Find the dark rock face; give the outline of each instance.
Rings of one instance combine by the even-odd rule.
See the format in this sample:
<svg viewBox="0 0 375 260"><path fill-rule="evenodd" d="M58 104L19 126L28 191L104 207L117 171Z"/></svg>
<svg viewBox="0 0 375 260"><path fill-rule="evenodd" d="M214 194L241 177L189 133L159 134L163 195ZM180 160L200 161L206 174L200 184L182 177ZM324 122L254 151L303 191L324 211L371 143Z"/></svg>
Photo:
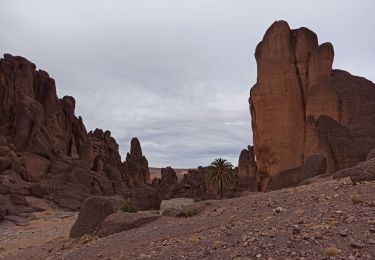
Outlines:
<svg viewBox="0 0 375 260"><path fill-rule="evenodd" d="M97 231L98 231L106 217L110 215L115 212L113 206L111 202L108 198L102 197L91 197L86 199L83 204L80 212L76 221L73 225L70 232L70 238L80 237L84 235L90 235Z"/></svg>
<svg viewBox="0 0 375 260"><path fill-rule="evenodd" d="M161 170L161 179L155 178L153 181L152 185L156 187L160 190L162 191L162 199L169 199L172 194L171 193L176 187L178 183L178 180L177 175L175 171L172 167L168 166L169 167L163 168Z"/></svg>
<svg viewBox="0 0 375 260"><path fill-rule="evenodd" d="M248 146L248 149L246 149L242 150L239 157L238 166L238 184L239 188L243 188L247 190L253 191L257 191L258 189L259 178L257 177L257 173L254 148L253 146Z"/></svg>
<svg viewBox="0 0 375 260"><path fill-rule="evenodd" d="M257 82L251 90L249 102L252 119L252 124L257 170L257 174L260 178L262 190L266 190L271 182L279 181L277 186L283 184L288 185L288 181L283 182L278 179L282 178L294 180L295 176L291 172L301 168L310 156L316 154L325 157L327 162L327 173L332 173L345 167L349 167L364 160L369 152L375 145L375 115L375 84L363 78L354 76L345 71L332 69L334 54L333 46L329 43L318 44L318 40L315 33L306 28L291 30L285 21L277 21L270 27L257 47L255 53L258 73Z"/></svg>
<svg viewBox="0 0 375 260"><path fill-rule="evenodd" d="M211 192L211 195L207 186L206 181L207 170L200 166L196 169L190 169L187 174L184 174L183 178L178 184L175 189L171 191L171 197L176 198L196 198L205 199L213 197Z"/></svg>
<svg viewBox="0 0 375 260"><path fill-rule="evenodd" d="M56 94L55 82L45 71L37 70L35 65L24 58L6 54L0 61L0 195L5 197L1 207L6 209L7 214L13 214L22 213L22 208L28 208L23 196L30 195L41 197L54 201L61 207L75 210L79 209L83 201L88 197L95 195L110 196L119 195L137 205L142 209L158 208L161 200L157 189L148 184L149 180L148 161L143 155L139 141L135 137L131 142L131 150L127 157L126 162L121 161L118 144L109 131L97 130L87 133L81 117L75 117L75 101L73 97L66 96L59 100Z"/></svg>
<svg viewBox="0 0 375 260"><path fill-rule="evenodd" d="M366 160L374 159L375 157L375 149L374 148L370 150L366 157Z"/></svg>
<svg viewBox="0 0 375 260"><path fill-rule="evenodd" d="M299 181L301 182L307 179L313 178L313 177L324 174L326 171L327 165L326 158L321 155L314 154L314 155L309 156L302 167L301 172L299 176Z"/></svg>
<svg viewBox="0 0 375 260"><path fill-rule="evenodd" d="M178 179L176 173L174 169L170 167L166 167L161 169L161 185L170 186L174 186L178 183Z"/></svg>

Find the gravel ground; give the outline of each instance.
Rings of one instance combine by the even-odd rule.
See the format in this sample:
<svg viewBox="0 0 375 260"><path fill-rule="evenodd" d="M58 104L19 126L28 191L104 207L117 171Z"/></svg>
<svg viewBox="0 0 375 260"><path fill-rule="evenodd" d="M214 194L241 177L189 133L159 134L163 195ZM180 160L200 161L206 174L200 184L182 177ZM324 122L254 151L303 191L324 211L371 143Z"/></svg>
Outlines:
<svg viewBox="0 0 375 260"><path fill-rule="evenodd" d="M15 250L3 258L8 259L170 259L375 259L375 182L367 182L354 186L349 179L335 180L328 179L323 182L265 193L251 193L243 197L218 201L203 202L205 206L203 211L195 216L188 218L163 217L140 228L120 233L101 239L89 236L76 240L68 239L69 228L76 217L65 217L66 225L56 225L56 232L52 228L40 230L39 236L46 232L57 233L58 238L53 238L28 247ZM1 233L1 237L24 236L18 230ZM56 216L55 222L62 217ZM16 227L21 229L27 227Z"/></svg>

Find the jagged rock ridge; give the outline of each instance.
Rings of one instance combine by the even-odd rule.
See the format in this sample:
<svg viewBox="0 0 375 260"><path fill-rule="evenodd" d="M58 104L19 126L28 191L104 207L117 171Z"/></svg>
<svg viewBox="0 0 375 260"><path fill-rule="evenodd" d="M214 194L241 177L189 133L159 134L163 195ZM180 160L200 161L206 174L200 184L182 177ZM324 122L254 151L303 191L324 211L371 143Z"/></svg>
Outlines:
<svg viewBox="0 0 375 260"><path fill-rule="evenodd" d="M85 198L93 195L116 196L122 197L141 209L156 208L161 204L157 189L148 184L149 180L148 164L147 160L143 155L139 141L135 137L131 142L131 150L127 157L125 163L121 161L118 144L109 131L97 130L87 133L81 117L75 117L75 98L68 96L59 99L56 94L55 82L45 71L37 70L34 64L22 57L5 54L3 59L0 59L0 208L2 215L11 214L16 214L28 207L25 196L32 195L45 198L55 202L62 207L77 210Z"/></svg>

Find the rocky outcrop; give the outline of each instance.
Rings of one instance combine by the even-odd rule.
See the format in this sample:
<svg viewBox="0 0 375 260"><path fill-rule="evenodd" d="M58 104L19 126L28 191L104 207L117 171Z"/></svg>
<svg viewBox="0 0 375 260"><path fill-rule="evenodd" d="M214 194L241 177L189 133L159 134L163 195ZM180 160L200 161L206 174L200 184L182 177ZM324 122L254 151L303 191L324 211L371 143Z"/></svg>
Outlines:
<svg viewBox="0 0 375 260"><path fill-rule="evenodd" d="M241 188L252 191L257 191L258 189L259 178L257 178L257 172L255 158L254 146L248 146L248 149L246 149L242 150L239 157L238 166L238 184L239 188Z"/></svg>
<svg viewBox="0 0 375 260"><path fill-rule="evenodd" d="M249 100L252 119L253 139L257 168L262 190L266 190L270 183L278 181L282 185L288 185L288 181L280 181L280 179L297 178L305 161L313 154L321 154L327 161L327 172L332 173L339 169L351 166L365 159L369 150L375 146L374 114L375 110L375 84L363 78L354 76L344 71L332 69L334 54L333 46L329 43L318 44L317 34L306 28L291 30L285 21L277 21L270 27L257 47L255 53L257 64L257 81L251 90Z"/></svg>
<svg viewBox="0 0 375 260"><path fill-rule="evenodd" d="M139 140L136 138L131 139L131 144L130 153L127 154L125 163L128 170L132 175L133 179L137 182L142 183L150 183L150 174L148 166L148 162L145 156L143 156L142 151Z"/></svg>
<svg viewBox="0 0 375 260"><path fill-rule="evenodd" d="M68 96L59 99L56 94L55 82L45 71L37 70L35 65L26 59L21 57L5 54L0 61L0 191L2 212L9 214L15 214L22 213L22 208L28 208L24 196L31 195L45 198L55 202L61 207L76 210L80 208L83 201L92 195L111 196L118 195L138 206L141 209L158 208L161 200L158 190L149 184L148 160L143 156L139 141L135 137L131 142L131 151L127 156L126 163L121 161L118 144L109 131L97 129L88 133L81 117L75 117L75 98Z"/></svg>
<svg viewBox="0 0 375 260"><path fill-rule="evenodd" d="M163 168L161 170L161 178L154 178L152 182L152 185L160 190L161 192L162 199L169 199L171 195L171 191L173 191L176 187L178 183L178 180L177 175L175 171L172 167L168 166L169 167Z"/></svg>
<svg viewBox="0 0 375 260"><path fill-rule="evenodd" d="M170 193L170 197L175 198L190 198L203 199L212 198L213 193L210 192L207 186L206 179L207 170L200 166L196 169L189 169L187 173L188 174L184 174L182 179Z"/></svg>
<svg viewBox="0 0 375 260"><path fill-rule="evenodd" d="M343 169L334 173L333 177L336 179L339 178L350 177L351 181L355 184L359 182L366 181L374 181L375 179L375 159L371 159L364 161L352 167Z"/></svg>
<svg viewBox="0 0 375 260"><path fill-rule="evenodd" d="M83 202L82 208L75 223L73 225L70 231L70 238L80 237L84 235L89 235L93 234L98 231L106 217L114 213L115 211L113 206L110 200L106 198L100 197L90 197Z"/></svg>
<svg viewBox="0 0 375 260"><path fill-rule="evenodd" d="M172 187L178 184L178 179L175 171L171 166L164 168L161 169L161 185Z"/></svg>

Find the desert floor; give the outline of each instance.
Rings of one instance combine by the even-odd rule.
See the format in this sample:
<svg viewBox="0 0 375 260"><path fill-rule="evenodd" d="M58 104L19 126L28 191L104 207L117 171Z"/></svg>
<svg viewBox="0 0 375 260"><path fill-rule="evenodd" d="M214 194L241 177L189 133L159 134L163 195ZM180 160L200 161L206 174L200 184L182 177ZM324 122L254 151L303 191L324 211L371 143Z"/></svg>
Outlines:
<svg viewBox="0 0 375 260"><path fill-rule="evenodd" d="M127 231L99 239L94 236L86 236L80 239L68 239L69 230L78 215L73 212L66 212L46 206L47 210L43 212L31 213L27 221L5 221L0 224L0 257L7 259L375 259L375 182L368 182L355 185L348 178L339 180L325 179L309 185L263 193L248 193L238 198L204 202L204 210L197 215L189 218L162 217L140 228Z"/></svg>

